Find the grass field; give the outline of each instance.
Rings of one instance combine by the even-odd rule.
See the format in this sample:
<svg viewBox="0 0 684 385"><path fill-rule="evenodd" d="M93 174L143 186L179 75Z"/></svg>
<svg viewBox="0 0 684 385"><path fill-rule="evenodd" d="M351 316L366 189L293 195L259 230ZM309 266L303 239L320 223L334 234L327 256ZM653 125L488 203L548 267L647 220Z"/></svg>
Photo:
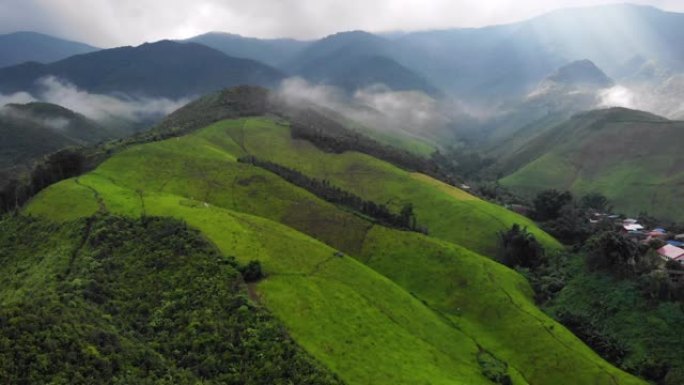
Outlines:
<svg viewBox="0 0 684 385"><path fill-rule="evenodd" d="M419 223L428 227L431 235L469 248L490 256L495 252L497 232L509 228L515 223L525 226L547 247L552 248L560 246L555 240L537 228L529 219L477 198L458 189L421 174L411 173L367 155L353 152L338 154L325 153L308 142L290 139L288 127L264 119L250 119L220 122L202 131L198 135L213 139L217 136L230 135L240 146L241 154L249 154L297 169L310 176L330 180L333 184L373 201L386 204L398 212L404 203L413 203Z"/></svg>
<svg viewBox="0 0 684 385"><path fill-rule="evenodd" d="M24 212L60 220L75 219L101 210L130 216L153 215L178 217L199 230L225 254L235 256L241 263L260 259L268 276L257 285L253 299L267 306L286 326L295 340L349 384L492 384L481 372L477 356L484 350L508 364L508 372L515 384L643 384L637 379L610 366L566 330L539 311L533 304L530 287L520 275L475 252L492 253L496 232L516 222L526 225L550 248L557 243L521 217L422 175L410 173L365 155L352 153L334 155L321 152L307 142L290 140L288 127L263 118L220 122L188 136L131 147L106 161L92 173L55 184L38 195ZM418 234L383 228L328 203L264 170L236 162L236 158L247 153L297 168L308 175L326 179L365 198L387 203L395 209L408 200L415 205L419 222L428 226L435 239ZM345 251L349 256L335 256L337 249Z"/></svg>
<svg viewBox="0 0 684 385"><path fill-rule="evenodd" d="M578 116L538 137L520 150L520 161L513 157L506 162L522 164L520 168L501 180L502 184L526 195L532 195L544 189L554 188L568 190L578 195L594 192L601 192L610 199L617 211L633 216L643 212L666 219L680 220L684 213L684 188L684 158L681 147L684 124L655 117L636 111L621 109L601 110Z"/></svg>

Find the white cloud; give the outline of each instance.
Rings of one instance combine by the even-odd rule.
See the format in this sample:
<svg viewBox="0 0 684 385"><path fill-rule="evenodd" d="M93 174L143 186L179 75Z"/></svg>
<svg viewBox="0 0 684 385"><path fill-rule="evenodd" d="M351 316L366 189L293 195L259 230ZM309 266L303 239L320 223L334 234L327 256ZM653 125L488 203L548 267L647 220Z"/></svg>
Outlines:
<svg viewBox="0 0 684 385"><path fill-rule="evenodd" d="M378 31L430 29L479 26L517 21L562 7L599 5L621 2L617 0L375 0L316 0L104 0L0 0L0 28L4 33L19 30L38 30L105 47L139 43L167 38L183 38L209 31L223 31L258 37L281 37L316 38L339 31L359 29ZM677 0L632 0L633 3L653 5L669 10L684 11L684 2Z"/></svg>
<svg viewBox="0 0 684 385"><path fill-rule="evenodd" d="M357 90L353 95L349 96L339 89L328 85L312 84L300 78L290 78L283 81L277 92L282 101L296 105L308 103L328 108L365 127L380 131L393 132L400 132L406 135L425 138L436 137L441 133L453 133L447 127L455 122L474 119L485 119L491 117L486 111L474 109L459 100L451 99L438 100L420 91L394 91L380 84Z"/></svg>
<svg viewBox="0 0 684 385"><path fill-rule="evenodd" d="M142 121L152 118L157 118L168 114L188 103L188 99L173 100L164 98L120 98L107 95L88 93L65 81L55 77L49 76L38 80L40 90L34 96L24 91L8 95L0 94L0 107L12 103L23 104L36 101L46 102L60 105L98 121L105 121L111 119L122 119L133 122ZM64 122L55 121L50 123L56 130L65 126Z"/></svg>
<svg viewBox="0 0 684 385"><path fill-rule="evenodd" d="M614 107L637 108L636 97L635 93L627 87L621 86L618 85L607 89L601 90L599 94L600 101L599 106L603 108L608 107Z"/></svg>
<svg viewBox="0 0 684 385"><path fill-rule="evenodd" d="M174 100L163 98L132 98L124 99L106 95L89 93L77 88L72 84L54 77L46 77L38 81L41 89L37 98L46 102L57 104L75 111L95 120L106 120L111 118L124 119L131 121L138 121L153 117L163 116L181 107L189 101L188 99Z"/></svg>
<svg viewBox="0 0 684 385"><path fill-rule="evenodd" d="M651 112L672 119L684 119L684 74L672 76L668 78L661 84L645 84L628 87L624 86L618 86L605 90L600 93L600 103L599 107L622 107L641 110Z"/></svg>
<svg viewBox="0 0 684 385"><path fill-rule="evenodd" d="M35 101L34 97L28 93L24 92L17 92L17 93L6 95L0 94L0 107L10 103L23 104Z"/></svg>

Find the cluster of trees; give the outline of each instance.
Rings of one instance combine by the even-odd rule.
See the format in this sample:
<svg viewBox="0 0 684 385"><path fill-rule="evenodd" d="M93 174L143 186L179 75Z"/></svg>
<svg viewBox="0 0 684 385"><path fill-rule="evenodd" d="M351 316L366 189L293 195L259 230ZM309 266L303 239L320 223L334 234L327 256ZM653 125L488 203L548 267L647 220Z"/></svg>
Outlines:
<svg viewBox="0 0 684 385"><path fill-rule="evenodd" d="M671 385L684 383L684 359L677 352L684 343L684 337L677 330L684 318L684 287L673 283L668 276L668 269L681 269L681 265L670 263L665 266L655 251L664 244L661 240L643 244L619 232L616 225L608 220L590 224L588 219L595 213L609 213L612 205L604 195L594 193L575 199L568 191L546 190L537 195L532 202L532 215L544 229L563 242L574 247L567 251L545 254L532 235L517 225L499 235L500 245L500 260L509 266L516 268L528 278L535 292L538 303L557 320L573 331L581 339L613 364L660 385Z"/></svg>
<svg viewBox="0 0 684 385"><path fill-rule="evenodd" d="M13 179L6 181L0 190L0 213L8 212L18 208L40 191L49 185L64 179L79 175L83 172L85 161L84 155L78 149L64 149L47 156L33 168L27 178L19 179Z"/></svg>
<svg viewBox="0 0 684 385"><path fill-rule="evenodd" d="M514 385L508 371L508 364L505 362L497 358L487 351L481 348L482 349L478 352L477 359L483 375L495 384L504 385Z"/></svg>
<svg viewBox="0 0 684 385"><path fill-rule="evenodd" d="M309 177L298 171L273 162L262 160L252 156L238 158L240 162L251 164L274 173L289 182L310 192L326 201L346 207L371 218L384 226L405 230L427 233L427 229L418 225L412 204L408 203L403 206L399 214L392 213L387 206L363 199L352 193L331 185L329 181Z"/></svg>
<svg viewBox="0 0 684 385"><path fill-rule="evenodd" d="M13 299L0 308L0 382L19 385L40 384L306 384L310 385L341 384L340 380L312 358L289 337L282 325L263 308L250 303L239 269L252 276L258 269L253 262L242 268L232 259L222 255L196 231L173 219L147 217L135 220L111 216L100 216L59 226L33 218L14 216L0 221L0 249L9 251L0 255L0 274L4 279L0 296ZM14 272L30 263L36 266L20 275ZM48 249L52 258L42 259Z"/></svg>
<svg viewBox="0 0 684 385"><path fill-rule="evenodd" d="M516 269L527 277L534 289L537 302L551 315L568 328L603 357L615 365L660 385L682 384L684 379L684 358L678 353L684 341L684 337L679 331L679 326L684 320L684 287L673 285L660 267L661 261L654 251L661 244L642 245L612 229L599 232L577 246L575 253L569 251L545 253L533 236L520 226L514 225L510 230L499 233L501 262Z"/></svg>
<svg viewBox="0 0 684 385"><path fill-rule="evenodd" d="M499 232L499 261L509 267L517 267L535 269L544 263L545 254L543 248L533 235L524 228L515 223L509 230Z"/></svg>
<svg viewBox="0 0 684 385"><path fill-rule="evenodd" d="M560 191L553 189L548 189L537 194L532 203L532 218L539 222L541 227L564 244L580 246L594 233L601 229L602 224L595 226L590 225L589 221L592 213L605 213L611 210L611 205L606 197L599 193L590 193L583 196L578 200L568 191ZM606 230L612 229L612 225L608 224Z"/></svg>

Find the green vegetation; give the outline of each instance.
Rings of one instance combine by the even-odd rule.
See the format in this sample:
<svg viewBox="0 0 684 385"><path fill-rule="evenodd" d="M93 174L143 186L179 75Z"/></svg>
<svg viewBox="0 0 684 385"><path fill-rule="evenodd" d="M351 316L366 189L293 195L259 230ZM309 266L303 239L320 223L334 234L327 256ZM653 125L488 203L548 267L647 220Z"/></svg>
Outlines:
<svg viewBox="0 0 684 385"><path fill-rule="evenodd" d="M392 210L400 211L405 203L412 203L416 215L433 236L462 245L484 254L496 254L496 231L510 228L515 223L527 226L542 244L552 249L558 247L558 243L535 226L529 219L482 200L428 176L403 170L365 154L349 151L338 154L324 152L307 141L291 140L287 126L275 124L268 120L252 119L245 121L223 122L203 131L204 135L213 130L224 129L228 135L237 138L242 152L298 170L311 177L328 180L335 185L364 199L385 204Z"/></svg>
<svg viewBox="0 0 684 385"><path fill-rule="evenodd" d="M239 162L251 164L272 172L289 182L310 192L324 200L344 207L371 218L378 223L386 226L404 230L416 231L427 233L426 229L418 227L411 203L404 204L399 214L391 213L386 206L370 201L366 201L355 195L331 185L328 180L320 180L307 177L300 172L271 162L260 160L252 156L238 158Z"/></svg>
<svg viewBox="0 0 684 385"><path fill-rule="evenodd" d="M658 384L673 385L683 383L684 358L681 354L681 347L684 342L680 327L684 321L684 307L681 301L684 295L679 294L679 302L675 301L667 294L669 290L666 276L660 276L657 271L626 279L625 273L618 269L614 271L593 271L583 256L571 256L559 263L553 263L534 280L543 284L555 293L543 300L545 310L570 329L604 357L617 366Z"/></svg>
<svg viewBox="0 0 684 385"><path fill-rule="evenodd" d="M684 206L681 198L684 194L684 174L681 166L684 160L681 149L683 126L681 122L671 121L643 112L615 108L578 115L553 128L526 144L514 154L502 160L501 165L509 175L500 180L502 184L524 194L530 195L549 188L568 190L577 195L599 192L606 196L613 204L615 210L632 216L644 211L659 218L675 220L684 215Z"/></svg>
<svg viewBox="0 0 684 385"><path fill-rule="evenodd" d="M55 184L37 195L23 212L62 221L71 220L100 211L129 216L169 216L181 219L199 230L226 255L234 255L247 273L250 261L259 261L261 273L250 288L251 299L264 305L283 322L295 341L348 384L491 384L493 374L479 352L486 351L499 362L494 368L505 366L513 384L562 384L592 383L643 384L639 380L610 366L578 339L535 307L531 289L522 276L474 251L496 250L497 232L520 223L551 251L559 245L527 219L424 175L406 171L365 154L353 152L326 153L307 141L291 139L289 127L264 118L221 121L188 136L130 147L107 160L91 173ZM413 210L437 238L382 227L321 199L270 172L236 160L248 154L298 170L309 178L325 179L362 198L383 203L399 212L406 203L413 203Z"/></svg>
<svg viewBox="0 0 684 385"><path fill-rule="evenodd" d="M234 260L223 256L196 231L176 220L147 217L137 220L105 215L60 224L24 217L9 217L0 221L0 335L0 377L3 383L20 384L290 384L337 384L342 383L294 343L277 320L251 301Z"/></svg>
<svg viewBox="0 0 684 385"><path fill-rule="evenodd" d="M44 156L67 147L76 147L99 142L116 136L117 132L105 128L81 115L62 107L52 104L35 102L26 104L10 104L0 107L0 164L0 189L7 190L8 181L19 179L27 171L31 169L32 163ZM3 211L2 202L0 202L0 211Z"/></svg>
<svg viewBox="0 0 684 385"><path fill-rule="evenodd" d="M536 240L533 235L529 234L526 228L521 228L516 223L509 231L499 233L499 239L501 252L499 256L499 261L505 265L511 267L515 267L534 268L539 266L543 262L544 254L543 249Z"/></svg>

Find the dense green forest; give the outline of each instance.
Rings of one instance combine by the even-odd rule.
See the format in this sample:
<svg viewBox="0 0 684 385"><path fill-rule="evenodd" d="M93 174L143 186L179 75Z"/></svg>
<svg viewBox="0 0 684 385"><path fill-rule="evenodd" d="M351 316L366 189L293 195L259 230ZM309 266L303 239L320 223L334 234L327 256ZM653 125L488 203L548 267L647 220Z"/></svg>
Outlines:
<svg viewBox="0 0 684 385"><path fill-rule="evenodd" d="M240 269L248 278L259 278L258 263L239 267L232 257L222 255L196 231L173 219L147 217L137 220L105 215L92 217L60 225L44 220L20 216L5 217L0 224L0 383L11 384L340 384L339 380L299 348L289 337L280 323L249 297Z"/></svg>

